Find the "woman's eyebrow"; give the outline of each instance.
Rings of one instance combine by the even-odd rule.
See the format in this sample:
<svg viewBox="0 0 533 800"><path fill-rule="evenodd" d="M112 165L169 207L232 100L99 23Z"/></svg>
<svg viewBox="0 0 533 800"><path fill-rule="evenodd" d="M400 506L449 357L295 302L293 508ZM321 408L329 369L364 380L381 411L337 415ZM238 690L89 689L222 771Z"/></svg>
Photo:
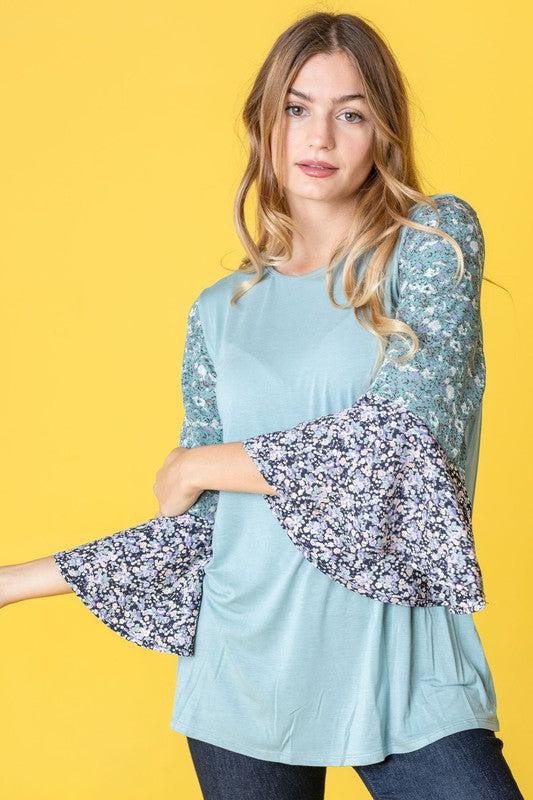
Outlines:
<svg viewBox="0 0 533 800"><path fill-rule="evenodd" d="M331 98L331 105L334 105L352 100L359 99L365 99L365 95L358 93L352 94L346 94L336 98ZM313 103L314 101L312 97L305 92L290 87L287 94L293 94L309 102Z"/></svg>

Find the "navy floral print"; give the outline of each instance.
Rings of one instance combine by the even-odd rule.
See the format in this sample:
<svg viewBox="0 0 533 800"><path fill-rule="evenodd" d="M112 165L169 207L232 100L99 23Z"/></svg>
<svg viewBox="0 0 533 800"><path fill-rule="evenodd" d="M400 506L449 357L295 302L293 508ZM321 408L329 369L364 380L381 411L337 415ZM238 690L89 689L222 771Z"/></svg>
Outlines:
<svg viewBox="0 0 533 800"><path fill-rule="evenodd" d="M475 554L471 520L471 504L460 472L420 419L394 402L366 393L350 409L300 424L288 430L245 439L244 447L268 483L276 489L277 496L265 494L264 498L293 543L316 568L348 588L384 602L412 605L443 605L456 614L480 610L485 604L481 574Z"/></svg>
<svg viewBox="0 0 533 800"><path fill-rule="evenodd" d="M193 655L197 621L202 597L202 584L205 566L212 557L212 532L219 491L205 491L185 514L157 517L103 538L52 554L63 577L81 600L100 620L121 636L136 644L153 650L187 656ZM222 443L222 426L218 413L215 394L216 374L206 347L196 301L189 310L185 347L182 366L182 391L185 415L180 434L180 447L190 447Z"/></svg>
<svg viewBox="0 0 533 800"><path fill-rule="evenodd" d="M267 504L296 547L312 565L347 588L383 602L411 605L444 605L453 613L469 613L485 606L482 578L475 552L471 520L472 510L465 486L465 430L481 402L486 380L479 301L484 259L484 239L476 213L468 203L452 194L438 197L440 217L428 206L414 206L409 215L414 221L445 230L458 242L464 257L465 275L456 285L456 255L451 245L435 234L404 227L399 256L399 294L395 315L411 326L419 338L420 350L403 365L394 361L408 349L404 339L390 338L384 361L368 389L349 408L292 427L248 438L242 445L277 495L263 495ZM185 514L155 518L106 537L54 554L55 562L72 589L99 619L129 641L153 650L192 656L205 566L212 556L212 533L219 492L205 491ZM206 345L196 300L189 311L182 369L182 390L185 413L179 445L190 448L224 441L216 399L216 371Z"/></svg>
<svg viewBox="0 0 533 800"><path fill-rule="evenodd" d="M130 528L67 550L56 552L53 557L63 577L88 608L111 629L131 642L153 650L181 655L192 655L194 651L194 640L201 601L204 568L212 556L211 542L212 522L188 512L182 515L156 517Z"/></svg>
<svg viewBox="0 0 533 800"><path fill-rule="evenodd" d="M476 558L471 520L472 510L465 483L465 429L482 400L485 382L480 303L480 291L484 260L484 239L477 215L468 202L448 194L439 203L440 220L431 206L416 206L410 217L415 221L444 230L458 242L464 257L464 276L456 286L457 257L451 244L436 234L406 227L398 264L400 286L396 316L409 324L419 338L419 351L402 365L393 361L408 350L404 339L391 339L383 363L369 388L349 409L301 423L289 429L246 438L242 445L277 495L263 495L274 515L303 555L320 570L348 588L384 602L423 606L444 605L453 613L469 613L486 605L481 572Z"/></svg>

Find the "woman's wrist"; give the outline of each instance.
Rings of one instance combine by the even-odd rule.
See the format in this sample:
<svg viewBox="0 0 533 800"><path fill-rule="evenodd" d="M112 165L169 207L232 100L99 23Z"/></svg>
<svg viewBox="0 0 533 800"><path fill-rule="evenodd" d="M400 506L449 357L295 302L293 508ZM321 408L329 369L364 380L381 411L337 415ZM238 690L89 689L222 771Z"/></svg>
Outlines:
<svg viewBox="0 0 533 800"><path fill-rule="evenodd" d="M67 584L57 566L52 555L18 564L0 566L0 607L23 600L72 592L72 588Z"/></svg>
<svg viewBox="0 0 533 800"><path fill-rule="evenodd" d="M250 457L244 449L241 442L232 442L221 444L209 445L190 448L185 459L184 479L188 488L192 491L216 490L227 491L257 493L275 494L275 490L264 479Z"/></svg>

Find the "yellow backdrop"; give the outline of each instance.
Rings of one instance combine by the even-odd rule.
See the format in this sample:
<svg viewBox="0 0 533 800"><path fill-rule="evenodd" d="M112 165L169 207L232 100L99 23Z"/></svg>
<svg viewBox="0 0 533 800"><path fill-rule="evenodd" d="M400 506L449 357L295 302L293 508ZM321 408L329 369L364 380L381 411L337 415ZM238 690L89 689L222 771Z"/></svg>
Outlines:
<svg viewBox="0 0 533 800"><path fill-rule="evenodd" d="M486 276L507 289L485 282L482 295L487 375L474 527L489 605L474 616L495 680L504 751L525 796L533 785L529 750L531 709L530 675L531 463L529 308L533 286L530 261L531 199L530 7L524 2L488 6L481 1L413 4L404 0L365 0L340 5L273 0L268 6L234 1L199 6L167 0L5 0L0 7L1 198L2 516L0 564L32 560L139 523L158 511L152 487L165 455L177 444L183 413L179 381L187 309L202 289L236 267L242 251L232 225L232 199L246 161L239 111L257 70L277 35L298 17L316 10L359 13L375 24L393 48L412 89L417 148L426 191L458 193L476 208L487 238ZM201 798L185 737L169 729L177 657L141 649L109 630L71 594L16 603L0 611L1 662L0 791L6 800ZM327 772L327 800L369 797L351 767L333 767Z"/></svg>

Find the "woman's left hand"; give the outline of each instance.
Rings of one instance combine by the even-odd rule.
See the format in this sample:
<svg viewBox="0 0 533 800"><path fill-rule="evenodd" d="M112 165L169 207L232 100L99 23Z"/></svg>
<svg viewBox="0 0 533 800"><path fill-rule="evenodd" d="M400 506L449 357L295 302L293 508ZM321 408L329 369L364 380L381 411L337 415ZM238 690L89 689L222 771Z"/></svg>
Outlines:
<svg viewBox="0 0 533 800"><path fill-rule="evenodd" d="M183 514L195 503L202 491L192 488L187 478L188 472L186 466L189 449L178 446L170 451L161 467L156 474L156 480L153 489L159 503L159 515L170 516Z"/></svg>

